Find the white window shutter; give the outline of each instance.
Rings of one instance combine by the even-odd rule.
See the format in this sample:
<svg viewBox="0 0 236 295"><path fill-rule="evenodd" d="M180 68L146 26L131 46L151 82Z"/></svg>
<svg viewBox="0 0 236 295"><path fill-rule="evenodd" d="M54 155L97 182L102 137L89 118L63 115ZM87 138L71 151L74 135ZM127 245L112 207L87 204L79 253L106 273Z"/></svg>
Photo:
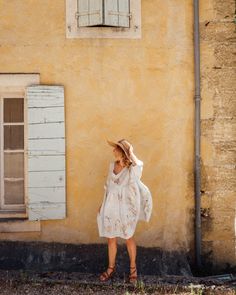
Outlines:
<svg viewBox="0 0 236 295"><path fill-rule="evenodd" d="M119 2L119 26L122 27L129 27L130 25L130 0L118 0Z"/></svg>
<svg viewBox="0 0 236 295"><path fill-rule="evenodd" d="M104 3L104 7L105 11L104 13L105 21L105 25L114 26L118 26L119 22L119 18L118 13L119 13L118 0L105 0Z"/></svg>
<svg viewBox="0 0 236 295"><path fill-rule="evenodd" d="M101 25L103 22L103 0L77 0L78 2L78 11L76 15L76 16L78 20L78 27L90 26Z"/></svg>
<svg viewBox="0 0 236 295"><path fill-rule="evenodd" d="M130 25L130 0L104 0L104 6L105 12L104 10L105 21L105 25L111 26L122 27L129 27Z"/></svg>
<svg viewBox="0 0 236 295"><path fill-rule="evenodd" d="M65 178L65 135L64 112L64 86L33 85L26 88L26 93L28 132L27 140L28 156L28 179L27 183L28 199L28 208L29 220L63 219L66 215L66 201Z"/></svg>

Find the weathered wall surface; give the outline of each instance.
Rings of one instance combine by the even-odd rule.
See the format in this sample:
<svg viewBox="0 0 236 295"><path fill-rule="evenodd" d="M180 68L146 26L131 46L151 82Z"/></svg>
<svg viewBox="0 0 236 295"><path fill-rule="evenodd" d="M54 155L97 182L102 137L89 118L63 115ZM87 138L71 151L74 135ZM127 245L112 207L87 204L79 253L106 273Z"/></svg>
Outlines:
<svg viewBox="0 0 236 295"><path fill-rule="evenodd" d="M235 12L235 0L230 0L226 1L220 0L201 1L201 38L202 104L202 186L203 195L202 197L203 217L203 251L207 262L211 262L216 267L224 268L230 265L236 265L235 249L236 187L236 73L236 29L233 21Z"/></svg>
<svg viewBox="0 0 236 295"><path fill-rule="evenodd" d="M125 39L65 39L65 0L39 1L8 1L0 0L0 72L5 73L40 73L41 83L60 84L65 86L65 100L67 197L67 218L63 220L41 221L41 233L9 233L1 234L0 239L19 240L54 241L76 243L98 243L107 241L98 237L96 218L97 210L103 198L103 185L107 172L108 164L112 157L111 149L106 143L106 139L117 140L124 137L130 140L134 145L136 154L145 162L143 180L152 190L154 206L153 214L149 224L142 222L137 227L136 238L139 245L146 246L158 246L167 249L189 248L190 242L193 238L193 179L192 175L193 165L193 60L192 27L192 2L183 0L173 1L152 0L142 2L142 39L133 40Z"/></svg>
<svg viewBox="0 0 236 295"><path fill-rule="evenodd" d="M111 150L104 141L108 138L115 140L125 137L133 143L137 154L145 163L143 179L152 191L154 204L153 215L149 224L140 223L137 229L136 238L139 245L160 247L166 250L188 249L193 243L193 107L193 84L192 1L162 1L156 0L142 1L142 40L118 39L65 39L65 0L39 1L25 0L19 1L15 0L9 1L0 0L0 73L40 73L42 84L61 84L65 86L67 188L67 219L61 220L41 221L41 233L32 232L0 233L0 240L37 241L71 243L98 243L106 241L98 237L96 218L96 213L103 196L103 185L107 172L108 162L112 159ZM206 261L222 268L235 264L235 228L236 182L235 173L236 147L235 95L236 75L235 44L236 40L233 19L235 8L235 0L200 0L201 39L202 129L202 189L203 251Z"/></svg>
<svg viewBox="0 0 236 295"><path fill-rule="evenodd" d="M169 1L154 0L142 1L142 39L133 40L125 39L65 39L65 0L45 0L35 1L31 0L11 1L0 0L0 72L5 73L39 73L43 84L61 84L65 86L66 162L67 184L67 219L61 220L41 221L41 233L0 233L0 239L24 241L51 241L71 243L102 243L107 241L98 237L96 218L97 210L103 197L103 187L109 162L112 158L111 148L106 144L106 139L117 140L124 137L133 142L136 154L145 162L143 181L149 186L153 196L153 213L150 223L140 223L137 228L136 239L139 246L154 246L169 250L188 249L193 237L193 114L194 109L193 96L193 53L192 34L193 14L192 1L181 0Z"/></svg>

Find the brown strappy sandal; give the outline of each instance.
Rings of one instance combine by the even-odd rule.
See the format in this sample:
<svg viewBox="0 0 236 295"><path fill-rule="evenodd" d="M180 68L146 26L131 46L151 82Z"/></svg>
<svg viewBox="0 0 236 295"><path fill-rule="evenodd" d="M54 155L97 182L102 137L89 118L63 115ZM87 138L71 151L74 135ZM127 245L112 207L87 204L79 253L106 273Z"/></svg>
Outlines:
<svg viewBox="0 0 236 295"><path fill-rule="evenodd" d="M137 270L136 265L135 267L131 267L129 268L134 270L132 272L131 270L129 277L129 281L130 283L134 283L137 282L137 275L134 275L134 274Z"/></svg>
<svg viewBox="0 0 236 295"><path fill-rule="evenodd" d="M104 282L109 280L110 279L111 279L115 272L115 265L114 267L108 266L108 268L106 269L113 269L111 270L113 271L109 274L107 271L107 270L106 271L101 274L99 278L101 282Z"/></svg>

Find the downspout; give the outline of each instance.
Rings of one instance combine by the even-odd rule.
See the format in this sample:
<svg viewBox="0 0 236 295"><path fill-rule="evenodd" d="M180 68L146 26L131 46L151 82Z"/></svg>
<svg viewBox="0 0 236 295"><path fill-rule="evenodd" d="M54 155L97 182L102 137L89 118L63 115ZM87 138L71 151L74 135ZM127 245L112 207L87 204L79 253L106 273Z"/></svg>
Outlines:
<svg viewBox="0 0 236 295"><path fill-rule="evenodd" d="M201 158L200 151L200 141L201 125L200 118L201 120L200 113L201 102L200 83L200 55L199 20L199 0L194 0L194 69L195 91L194 97L195 103L195 123L194 146L194 180L195 206L195 257L197 269L200 270L201 268L201 170L200 163Z"/></svg>

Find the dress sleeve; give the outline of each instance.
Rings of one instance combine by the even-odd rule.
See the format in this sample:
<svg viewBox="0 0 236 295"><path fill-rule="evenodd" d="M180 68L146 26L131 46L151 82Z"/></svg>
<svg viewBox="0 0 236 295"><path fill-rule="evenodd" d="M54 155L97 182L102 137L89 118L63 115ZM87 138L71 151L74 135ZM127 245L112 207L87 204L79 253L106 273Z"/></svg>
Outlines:
<svg viewBox="0 0 236 295"><path fill-rule="evenodd" d="M113 167L113 162L110 162L109 167L109 168L106 181L104 185L104 189L106 190L109 184L112 171Z"/></svg>
<svg viewBox="0 0 236 295"><path fill-rule="evenodd" d="M140 160L139 160L136 165L131 165L134 172L137 178L140 179L142 175L143 167L143 162Z"/></svg>

